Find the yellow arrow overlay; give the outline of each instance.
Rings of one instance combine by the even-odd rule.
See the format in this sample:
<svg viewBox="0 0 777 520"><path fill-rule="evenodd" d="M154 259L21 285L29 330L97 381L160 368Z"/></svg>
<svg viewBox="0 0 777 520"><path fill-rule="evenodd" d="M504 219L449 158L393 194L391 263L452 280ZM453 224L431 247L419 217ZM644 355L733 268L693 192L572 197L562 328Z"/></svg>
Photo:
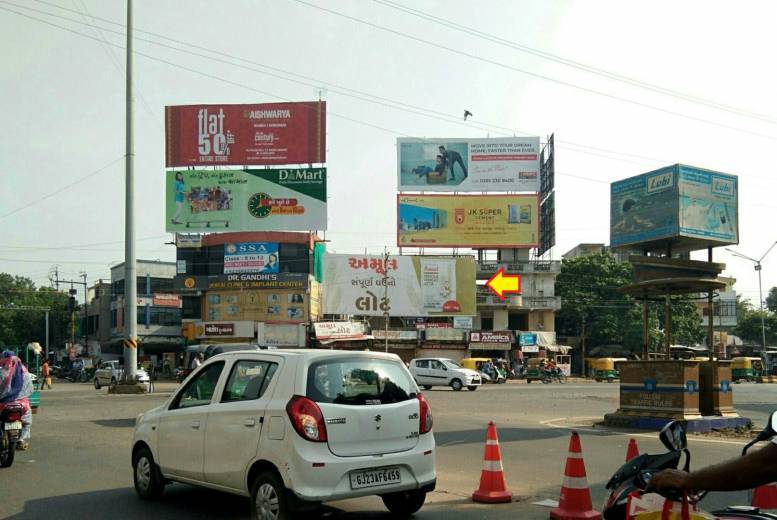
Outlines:
<svg viewBox="0 0 777 520"><path fill-rule="evenodd" d="M492 291L504 301L505 294L521 294L521 278L519 274L511 275L505 273L504 268L500 268L488 281L486 284Z"/></svg>

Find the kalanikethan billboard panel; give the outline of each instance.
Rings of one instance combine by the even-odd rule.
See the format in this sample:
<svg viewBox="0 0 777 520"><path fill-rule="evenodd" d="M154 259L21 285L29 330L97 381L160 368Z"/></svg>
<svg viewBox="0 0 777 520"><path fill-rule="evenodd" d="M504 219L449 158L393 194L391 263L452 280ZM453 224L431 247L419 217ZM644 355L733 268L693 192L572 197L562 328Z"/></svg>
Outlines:
<svg viewBox="0 0 777 520"><path fill-rule="evenodd" d="M612 183L611 188L611 245L615 247L632 246L636 249L662 249L670 243L676 251L702 249L707 247L738 243L738 180L736 176L684 165L677 164L647 173Z"/></svg>
<svg viewBox="0 0 777 520"><path fill-rule="evenodd" d="M410 138L397 138L398 166L398 191L445 192L449 191L464 192L540 192L539 137L509 137L492 139Z"/></svg>
<svg viewBox="0 0 777 520"><path fill-rule="evenodd" d="M476 282L474 257L393 256L386 262L382 256L327 254L324 259L323 314L332 314L382 316L387 309L391 316L415 317L434 316L471 316L476 314Z"/></svg>
<svg viewBox="0 0 777 520"><path fill-rule="evenodd" d="M292 231L325 230L327 225L326 168L307 168L299 169L196 170L166 171L166 231L170 232L199 230L208 231Z"/></svg>
<svg viewBox="0 0 777 520"><path fill-rule="evenodd" d="M518 195L397 195L398 215L397 245L401 247L441 247L504 248L532 248L538 246L539 234L539 201L537 195Z"/></svg>

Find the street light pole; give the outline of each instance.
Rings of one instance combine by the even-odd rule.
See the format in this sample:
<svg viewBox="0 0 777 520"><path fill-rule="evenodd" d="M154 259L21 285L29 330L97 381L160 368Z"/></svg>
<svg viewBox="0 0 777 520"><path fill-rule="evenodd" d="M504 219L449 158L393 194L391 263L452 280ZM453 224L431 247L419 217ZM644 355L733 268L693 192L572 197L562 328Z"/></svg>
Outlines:
<svg viewBox="0 0 777 520"><path fill-rule="evenodd" d="M765 258L777 244L775 240L766 251L759 259L755 259L728 248L725 249L737 257L748 260L754 263L754 269L758 272L759 292L759 306L761 318L762 340L762 349L765 350L766 346L765 321L762 288L762 277L761 273L762 269L762 262Z"/></svg>

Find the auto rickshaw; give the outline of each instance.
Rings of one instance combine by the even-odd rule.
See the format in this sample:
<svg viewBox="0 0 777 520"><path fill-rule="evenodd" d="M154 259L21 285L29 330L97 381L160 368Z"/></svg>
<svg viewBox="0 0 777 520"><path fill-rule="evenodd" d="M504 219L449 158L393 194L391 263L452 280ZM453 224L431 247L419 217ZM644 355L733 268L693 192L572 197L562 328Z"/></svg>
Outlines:
<svg viewBox="0 0 777 520"><path fill-rule="evenodd" d="M619 370L616 369L616 362L628 360L625 358L599 358L594 361L593 365L594 373L594 377L597 382L600 382L606 379L611 384L615 379L620 379Z"/></svg>
<svg viewBox="0 0 777 520"><path fill-rule="evenodd" d="M533 381L542 381L542 370L540 366L543 362L547 362L547 358L542 358L537 357L533 358L529 358L526 362L526 382L530 383Z"/></svg>
<svg viewBox="0 0 777 520"><path fill-rule="evenodd" d="M737 357L732 360L731 366L732 372L732 380L737 383L743 380L749 381L751 382L763 374L763 363L761 358L751 357Z"/></svg>
<svg viewBox="0 0 777 520"><path fill-rule="evenodd" d="M465 358L460 361L461 367L479 372L483 377L483 382L501 384L506 382L506 375L503 371L499 369L496 363L494 365L494 370L496 374L496 378L492 377L493 375L482 371L481 367L485 363L493 360L489 358Z"/></svg>

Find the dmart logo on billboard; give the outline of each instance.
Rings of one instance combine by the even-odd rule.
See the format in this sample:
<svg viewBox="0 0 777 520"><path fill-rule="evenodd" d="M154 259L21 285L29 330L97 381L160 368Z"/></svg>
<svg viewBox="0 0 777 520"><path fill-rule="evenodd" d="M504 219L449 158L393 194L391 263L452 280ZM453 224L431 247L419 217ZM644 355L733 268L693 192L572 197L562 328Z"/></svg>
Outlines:
<svg viewBox="0 0 777 520"><path fill-rule="evenodd" d="M284 181L324 181L324 172L322 169L310 170L303 169L285 170L279 170L279 180Z"/></svg>
<svg viewBox="0 0 777 520"><path fill-rule="evenodd" d="M673 178L673 172L669 171L669 172L653 175L647 178L647 192L650 193L658 192L670 188L674 185Z"/></svg>

